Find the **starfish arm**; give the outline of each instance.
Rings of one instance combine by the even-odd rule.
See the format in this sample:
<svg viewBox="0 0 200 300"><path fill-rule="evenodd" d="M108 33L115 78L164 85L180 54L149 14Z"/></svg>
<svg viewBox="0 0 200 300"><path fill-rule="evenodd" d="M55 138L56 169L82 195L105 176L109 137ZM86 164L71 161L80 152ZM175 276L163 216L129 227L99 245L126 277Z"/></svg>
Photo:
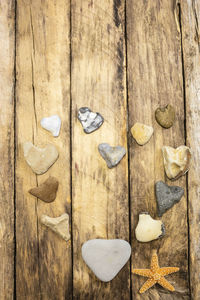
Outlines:
<svg viewBox="0 0 200 300"><path fill-rule="evenodd" d="M175 267L162 267L164 268L160 268L159 273L160 275L165 276L169 274L174 273L179 271L179 268Z"/></svg>
<svg viewBox="0 0 200 300"><path fill-rule="evenodd" d="M158 258L157 252L154 250L152 255L151 264L151 269L154 273L155 272L159 269Z"/></svg>
<svg viewBox="0 0 200 300"><path fill-rule="evenodd" d="M175 289L163 276L161 279L157 281L157 283L166 289L170 291L175 291Z"/></svg>
<svg viewBox="0 0 200 300"><path fill-rule="evenodd" d="M150 269L132 269L132 273L142 276L147 277L151 277L152 275L152 273Z"/></svg>
<svg viewBox="0 0 200 300"><path fill-rule="evenodd" d="M149 279L144 283L139 292L141 294L145 292L154 285L155 285L156 281L153 279L151 278Z"/></svg>

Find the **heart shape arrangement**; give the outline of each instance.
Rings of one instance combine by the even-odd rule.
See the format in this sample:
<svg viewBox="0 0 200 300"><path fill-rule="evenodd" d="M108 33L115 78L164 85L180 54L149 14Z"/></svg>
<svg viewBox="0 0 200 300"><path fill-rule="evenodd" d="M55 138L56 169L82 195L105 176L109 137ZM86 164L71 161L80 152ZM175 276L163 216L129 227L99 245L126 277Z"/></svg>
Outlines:
<svg viewBox="0 0 200 300"><path fill-rule="evenodd" d="M179 202L184 194L184 190L182 187L176 186L169 186L165 183L161 181L157 182L156 181L155 188L156 196L158 212L158 216L160 217L169 209L175 204Z"/></svg>
<svg viewBox="0 0 200 300"><path fill-rule="evenodd" d="M165 128L169 128L173 125L175 117L175 111L173 107L169 104L165 107L161 108L157 108L155 112L155 116L156 120L161 126Z"/></svg>
<svg viewBox="0 0 200 300"><path fill-rule="evenodd" d="M78 114L78 118L82 125L85 133L91 133L96 130L103 124L104 120L104 118L100 115L102 114L92 112L88 107L82 107L81 109L80 107Z"/></svg>
<svg viewBox="0 0 200 300"><path fill-rule="evenodd" d="M41 126L48 131L50 131L54 137L58 137L60 132L61 124L61 120L59 116L57 115L51 115L53 116L43 118L40 122Z"/></svg>
<svg viewBox="0 0 200 300"><path fill-rule="evenodd" d="M49 178L37 187L35 187L29 190L29 193L38 198L48 203L52 202L55 200L57 191L58 189L58 184L59 186L58 180L54 177L50 176Z"/></svg>
<svg viewBox="0 0 200 300"><path fill-rule="evenodd" d="M162 149L165 170L166 174L169 179L176 179L185 174L189 169L190 162L191 156L191 152L189 147L183 145L175 149L171 147L165 145Z"/></svg>
<svg viewBox="0 0 200 300"><path fill-rule="evenodd" d="M101 239L92 239L94 240L89 240L83 244L82 249L82 255L83 259L88 266L101 281L107 282L113 279L128 261L130 257L131 253L131 247L129 243L124 240L116 239L111 240Z"/></svg>
<svg viewBox="0 0 200 300"><path fill-rule="evenodd" d="M69 215L66 213L58 217L53 218L46 215L42 215L41 218L41 223L46 226L48 227L66 241L67 241L70 239L69 226Z"/></svg>
<svg viewBox="0 0 200 300"><path fill-rule="evenodd" d="M108 168L112 168L119 164L119 163L126 153L126 149L124 147L120 146L112 147L108 144L107 143L103 143L98 146L98 148L99 152L106 162L108 167Z"/></svg>
<svg viewBox="0 0 200 300"><path fill-rule="evenodd" d="M51 144L49 144L44 148L40 148L35 146L30 142L25 142L23 146L24 152L24 156L28 164L32 169L35 173L39 175L45 173L54 163L57 159L59 155L57 150L55 146Z"/></svg>

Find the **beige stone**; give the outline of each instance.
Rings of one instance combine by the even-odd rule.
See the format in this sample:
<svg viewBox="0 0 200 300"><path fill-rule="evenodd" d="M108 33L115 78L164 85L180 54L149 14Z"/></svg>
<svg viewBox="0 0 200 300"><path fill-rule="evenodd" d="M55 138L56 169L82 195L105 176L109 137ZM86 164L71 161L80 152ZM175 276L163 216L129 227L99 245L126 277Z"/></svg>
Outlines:
<svg viewBox="0 0 200 300"><path fill-rule="evenodd" d="M165 128L169 128L173 125L175 117L175 111L172 105L168 104L167 106L159 108L156 109L155 114L156 121L163 127Z"/></svg>
<svg viewBox="0 0 200 300"><path fill-rule="evenodd" d="M24 156L28 165L32 168L33 172L34 172L39 175L44 173L54 164L57 159L59 155L57 150L55 146L51 144L49 144L44 148L40 148L35 146L30 142L26 142L23 147L24 151Z"/></svg>
<svg viewBox="0 0 200 300"><path fill-rule="evenodd" d="M69 215L66 213L65 213L60 216L55 218L50 217L46 215L42 215L41 218L41 223L49 228L56 233L66 241L67 241L70 239L69 226Z"/></svg>
<svg viewBox="0 0 200 300"><path fill-rule="evenodd" d="M164 164L166 174L169 179L176 179L185 174L189 169L190 162L191 156L191 151L189 147L183 145L175 149L169 146L164 146L162 149Z"/></svg>
<svg viewBox="0 0 200 300"><path fill-rule="evenodd" d="M161 220L155 220L147 213L141 213L139 216L139 221L135 230L136 238L138 241L143 242L147 242L163 237L165 234L165 227Z"/></svg>
<svg viewBox="0 0 200 300"><path fill-rule="evenodd" d="M140 123L135 123L133 127L131 128L131 132L133 137L139 145L143 145L147 143L150 139L153 133L153 128L144 124Z"/></svg>

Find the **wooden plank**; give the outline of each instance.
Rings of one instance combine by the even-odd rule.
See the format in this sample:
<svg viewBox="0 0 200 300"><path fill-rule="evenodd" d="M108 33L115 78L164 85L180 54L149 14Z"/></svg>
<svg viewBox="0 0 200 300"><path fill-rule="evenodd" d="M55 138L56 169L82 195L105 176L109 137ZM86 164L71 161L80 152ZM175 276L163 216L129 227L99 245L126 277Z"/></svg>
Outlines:
<svg viewBox="0 0 200 300"><path fill-rule="evenodd" d="M13 0L5 1L1 0L0 3L0 37L1 43L0 66L0 139L1 143L0 150L0 197L1 201L0 218L0 269L1 267L0 276L0 298L3 300L12 299L14 294L14 82L15 84L14 73L15 47L15 4Z"/></svg>
<svg viewBox="0 0 200 300"><path fill-rule="evenodd" d="M71 13L72 17L72 75L71 79L72 85L72 184L73 222L73 245L74 263L73 267L74 281L74 299L129 299L130 295L129 264L127 264L114 280L109 283L101 283L84 263L81 256L81 246L87 240L95 238L103 238L107 239L118 238L129 240L129 217L128 194L128 179L127 154L116 168L108 169L105 162L97 151L100 143L106 142L113 146L120 145L126 147L127 143L126 124L126 102L125 69L124 20L124 1L111 1L84 0L82 1L72 1ZM81 125L77 118L78 109L85 106L89 107L95 112L100 112L106 120L100 129L88 135L84 133Z"/></svg>
<svg viewBox="0 0 200 300"><path fill-rule="evenodd" d="M152 288L144 294L143 299L189 299L188 276L188 261L187 257L188 246L187 205L186 176L174 182L168 181L164 173L161 149L163 145L175 147L185 144L184 121L184 104L182 74L181 47L181 41L174 15L174 1L136 1L132 0L127 2L127 41L128 77L129 129L137 121L154 127L154 134L149 143L144 146L138 146L130 135L130 185L132 221L132 266L139 268L148 268L150 263L151 251L154 247L158 250L160 266L180 266L180 272L169 276L169 281L175 286L176 292L171 293L158 286ZM175 206L163 215L162 220L166 227L166 234L164 238L150 243L140 243L136 241L134 231L138 221L138 216L140 212L148 211L152 217L157 218L154 183L162 179L169 184L181 186L185 188L185 197ZM156 123L154 114L157 107L166 105L171 103L176 109L176 120L174 126L167 130L162 128ZM145 281L143 277L132 275L132 291L133 299L141 299L138 290Z"/></svg>
<svg viewBox="0 0 200 300"><path fill-rule="evenodd" d="M17 242L16 265L16 295L18 299L72 299L72 278L71 243L67 243L50 230L40 224L40 218L43 213L55 218L65 212L69 214L71 210L70 187L70 76L70 56L69 52L70 12L69 1L62 0L44 1L29 1L17 0L17 87L16 91L17 99L16 113L17 135L16 189L16 234ZM22 145L27 141L31 141L37 146L42 147L49 143L55 144L59 152L59 159L46 174L37 177L24 160ZM59 181L59 187L56 200L52 203L48 204L36 199L28 193L29 189L44 181L50 175L55 176ZM62 118L62 126L60 136L56 138L40 127L41 118L57 113Z"/></svg>
<svg viewBox="0 0 200 300"><path fill-rule="evenodd" d="M199 191L200 181L199 177L200 171L200 112L200 37L200 30L199 26L200 22L200 4L198 1L190 0L181 2L181 22L183 50L185 82L186 102L186 118L187 140L187 145L191 147L193 155L193 158L190 170L188 174L188 185L189 221L190 229L189 227L190 237L190 273L191 295L192 299L200 299L200 254L199 256L200 248L199 244L200 236L199 216L200 214L200 189Z"/></svg>

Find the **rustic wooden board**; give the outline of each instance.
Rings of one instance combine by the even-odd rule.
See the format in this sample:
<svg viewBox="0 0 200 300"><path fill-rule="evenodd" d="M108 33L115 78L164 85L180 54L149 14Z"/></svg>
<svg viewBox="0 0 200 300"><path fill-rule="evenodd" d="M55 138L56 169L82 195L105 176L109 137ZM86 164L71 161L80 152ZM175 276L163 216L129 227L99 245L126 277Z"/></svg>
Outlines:
<svg viewBox="0 0 200 300"><path fill-rule="evenodd" d="M128 241L130 235L129 212L131 216L132 267L148 267L152 248L158 249L160 266L180 266L180 272L167 278L176 288L176 293L170 293L157 286L145 293L142 299L200 299L199 271L200 267L199 248L200 231L199 227L200 201L199 185L200 159L199 147L200 75L200 34L199 29L200 3L194 0L183 1L85 0L70 1L58 0L16 1L16 29L15 24L15 0L0 1L0 37L1 43L0 66L0 138L2 142L0 154L0 184L1 198L0 221L0 299L9 299L67 300L76 299L141 299L138 290L146 279L135 275L130 276L130 261L111 283L101 283L83 262L81 255L81 246L86 240L94 238L121 238ZM166 236L161 240L146 244L136 242L134 231L141 211L148 211L157 219L154 185L157 180L163 180L170 184L185 187L185 197L162 217L166 227ZM192 148L193 158L189 174L174 182L170 181L165 177L161 152L162 145L178 146L186 143ZM60 158L46 174L36 177L24 160L22 146L25 141L31 141L39 147L52 142L58 149ZM65 212L69 213L72 220L72 241L67 243L40 223L40 215L58 216ZM28 190L45 180L50 175L57 177L60 183L56 201L49 205L30 195ZM99 130L89 135L85 134L77 118L77 111L82 106L87 106L103 115L106 121ZM103 142L128 147L129 151L117 167L109 171L97 148ZM172 129L164 130L155 122L154 113L156 107L170 103L176 108L176 121ZM130 133L130 128L137 121L152 125L155 131L151 141L143 147L136 145ZM40 126L40 118L57 113L63 119L60 137L54 138ZM14 133L16 137L16 167L14 167ZM15 86L14 67L16 59L16 91ZM16 58L15 53L15 28L16 32ZM71 217L71 192L73 204ZM16 108L13 100L16 93ZM127 120L129 130L127 139ZM14 121L16 116L16 133ZM16 237L16 254L14 252ZM126 88L126 72L128 79ZM16 228L14 220L16 213Z"/></svg>
<svg viewBox="0 0 200 300"><path fill-rule="evenodd" d="M187 145L192 148L193 158L190 170L188 174L188 204L189 222L190 226L189 230L190 236L190 272L191 294L192 299L200 299L200 246L199 242L200 238L200 224L199 220L200 210L200 189L199 191L200 181L199 177L200 171L200 30L199 26L200 20L200 2L193 0L181 2L181 17L184 65L186 106L186 117L187 139Z"/></svg>
<svg viewBox="0 0 200 300"><path fill-rule="evenodd" d="M12 299L14 294L14 85L15 81L14 74L15 39L15 5L13 0L5 1L1 0L0 3L0 36L1 44L0 67L0 139L1 143L0 148L0 269L0 298L3 300Z"/></svg>
<svg viewBox="0 0 200 300"><path fill-rule="evenodd" d="M127 17L128 84L129 122L130 129L135 122L139 122L154 126L154 134L149 143L142 147L136 144L129 133L130 169L130 181L132 233L132 267L145 268L149 267L151 251L154 247L158 250L160 266L180 266L180 272L169 276L169 281L175 286L176 292L171 293L158 286L152 288L144 294L143 299L189 299L188 276L188 260L187 256L188 246L187 203L186 176L172 183L165 177L161 150L163 144L175 147L185 144L184 116L184 105L182 71L181 44L181 36L177 29L174 14L174 1L127 1L126 13ZM154 183L159 180L165 180L168 184L182 186L185 190L185 198L161 217L166 227L166 236L162 239L151 243L143 244L136 241L134 231L138 221L138 216L140 212L148 211L152 217L157 218L156 204L154 192ZM162 129L155 121L154 112L157 107L166 105L171 104L176 108L176 122L170 130ZM138 290L146 279L136 275L132 275L132 293L133 299L141 299Z"/></svg>
<svg viewBox="0 0 200 300"><path fill-rule="evenodd" d="M16 295L18 299L71 299L72 291L71 243L67 243L48 229L40 224L40 218L43 213L55 218L65 212L70 213L71 209L70 184L70 55L69 51L70 13L70 7L68 2L63 0L47 1L26 1L18 0L17 5L17 54L16 59L17 77L16 100L17 150L16 173L16 240L17 244L16 261ZM25 162L22 147L25 141L30 141L39 147L51 143L55 145L59 152L59 159L46 174L37 177ZM44 181L50 175L57 177L60 184L56 199L52 204L47 204L29 194L28 190ZM41 118L57 113L62 118L62 126L60 136L56 138L40 127Z"/></svg>
<svg viewBox="0 0 200 300"><path fill-rule="evenodd" d="M72 178L73 234L73 249L74 299L130 299L129 262L111 283L100 282L83 262L81 255L81 246L87 240L95 238L121 238L129 241L129 217L128 194L128 175L127 154L116 168L108 169L105 162L98 152L98 144L106 142L113 146L120 145L127 147L126 117L125 56L124 33L124 1L72 1L71 11L72 15L72 25L71 29L72 39L72 71L71 75L72 101ZM94 111L100 112L106 120L99 130L88 135L84 133L81 125L77 118L78 108L88 106Z"/></svg>

